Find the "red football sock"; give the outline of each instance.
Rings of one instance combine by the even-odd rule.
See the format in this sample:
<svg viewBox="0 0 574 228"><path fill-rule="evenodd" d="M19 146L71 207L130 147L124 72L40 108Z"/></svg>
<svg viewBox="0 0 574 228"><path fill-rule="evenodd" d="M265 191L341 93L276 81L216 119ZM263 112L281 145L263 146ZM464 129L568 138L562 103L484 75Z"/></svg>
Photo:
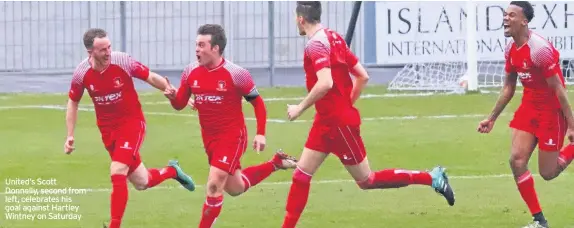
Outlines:
<svg viewBox="0 0 574 228"><path fill-rule="evenodd" d="M292 184L288 195L286 209L286 213L282 227L283 228L295 228L296 225L306 205L308 199L310 188L310 183L312 176L303 172L298 167L294 172L292 180Z"/></svg>
<svg viewBox="0 0 574 228"><path fill-rule="evenodd" d="M168 166L160 170L158 169L148 169L148 183L147 187L150 188L155 186L161 183L167 179L174 178L177 176L177 172L176 172L175 168Z"/></svg>
<svg viewBox="0 0 574 228"><path fill-rule="evenodd" d="M563 170L564 169L570 164L570 163L574 158L574 145L570 144L560 150L559 159L559 164Z"/></svg>
<svg viewBox="0 0 574 228"><path fill-rule="evenodd" d="M520 176L517 180L517 186L520 193L520 194L527 205L532 215L536 214L542 211L538 199L536 191L534 187L534 181L530 171L527 171L527 172Z"/></svg>
<svg viewBox="0 0 574 228"><path fill-rule="evenodd" d="M243 170L242 171L242 178L245 186L245 190L243 191L247 191L250 187L252 187L256 185L265 179L270 176L270 174L274 172L275 170L274 164L270 162L266 162L259 165L249 167Z"/></svg>
<svg viewBox="0 0 574 228"><path fill-rule="evenodd" d="M388 170L383 170L372 173L367 180L358 183L359 186L364 189L373 189L394 188L398 188L407 186L413 184L428 185L428 186L432 185L432 179L431 175L427 172L405 170L395 169L386 169Z"/></svg>
<svg viewBox="0 0 574 228"><path fill-rule="evenodd" d="M108 228L120 228L120 227L125 210L128 198L128 192L127 179L126 175L115 174L111 176L111 180L113 188L111 195L111 220Z"/></svg>
<svg viewBox="0 0 574 228"><path fill-rule="evenodd" d="M206 200L203 206L202 213L202 215L200 223L199 228L211 228L217 219L221 211L223 202L223 195L222 195L218 197L206 197Z"/></svg>

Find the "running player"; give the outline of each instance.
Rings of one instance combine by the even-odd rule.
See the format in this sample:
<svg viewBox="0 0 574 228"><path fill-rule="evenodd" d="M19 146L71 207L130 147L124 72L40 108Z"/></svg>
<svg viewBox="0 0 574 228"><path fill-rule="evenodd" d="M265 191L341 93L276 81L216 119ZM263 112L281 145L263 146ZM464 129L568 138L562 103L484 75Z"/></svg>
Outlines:
<svg viewBox="0 0 574 228"><path fill-rule="evenodd" d="M111 43L105 30L94 28L84 33L84 44L89 56L78 65L73 75L66 114L67 138L64 147L65 153L70 154L74 149L74 130L76 125L78 106L86 88L95 107L97 123L104 145L112 160L110 168L112 186L110 219L109 228L119 228L124 214L128 198L127 179L131 182L137 190L143 190L154 187L167 179L175 179L191 192L196 188L191 177L185 174L175 160L169 161L168 165L162 169L146 169L140 158L140 148L144 140L146 131L146 123L134 84L133 77L147 82L154 87L163 91L170 87L168 80L151 71L147 67L125 53L111 51Z"/></svg>
<svg viewBox="0 0 574 228"><path fill-rule="evenodd" d="M309 38L305 48L304 57L304 67L309 94L300 104L288 106L288 116L291 121L297 119L305 110L314 105L317 113L301 156L293 175L290 191L287 198L286 213L282 228L294 228L298 221L306 205L309 193L312 176L331 152L337 156L361 189L367 190L372 189L398 188L414 184L431 186L436 191L445 197L449 205L454 205L455 200L453 192L443 168L438 166L430 172L404 170L400 169L389 169L373 172L370 167L360 133L360 127L361 121L359 112L354 106L369 78L366 71L355 56L347 46L345 40L336 32L324 27L320 23L322 10L320 1L314 2L298 2L296 9L297 23L300 34ZM356 76L356 83L352 81L350 74Z"/></svg>
<svg viewBox="0 0 574 228"><path fill-rule="evenodd" d="M271 160L242 170L240 162L242 155L246 151L248 138L242 106L242 98L253 104L257 123L257 128L253 143L253 149L258 152L263 151L266 144L265 132L266 128L266 108L264 102L257 89L249 72L243 68L222 57L227 41L224 29L219 25L207 24L199 27L196 42L197 62L188 65L183 72L179 89L166 91L165 95L169 98L174 109L181 110L190 102L193 109L198 111L204 145L210 167L208 181L206 185L206 197L199 228L211 228L219 215L222 208L224 191L233 196L238 196L265 179L278 169L289 169L295 167L296 160L282 152L277 152ZM195 99L190 99L193 93Z"/></svg>
<svg viewBox="0 0 574 228"><path fill-rule="evenodd" d="M570 144L563 147L565 134L572 142L574 135L574 120L567 96L563 77L559 62L559 52L543 37L530 30L528 25L535 15L532 5L526 1L512 1L504 14L504 35L513 39L507 46L505 51L506 67L505 65L506 76L500 96L488 118L480 122L477 130L481 133L489 133L498 117L512 98L515 92L518 77L524 88L524 94L521 103L509 125L512 129L512 143L510 159L510 165L520 194L531 212L534 221L525 227L548 227L548 223L542 212L535 189L532 175L528 168L528 163L537 143L539 150L538 157L540 174L544 180L551 180L557 177L568 165L574 157L574 145Z"/></svg>

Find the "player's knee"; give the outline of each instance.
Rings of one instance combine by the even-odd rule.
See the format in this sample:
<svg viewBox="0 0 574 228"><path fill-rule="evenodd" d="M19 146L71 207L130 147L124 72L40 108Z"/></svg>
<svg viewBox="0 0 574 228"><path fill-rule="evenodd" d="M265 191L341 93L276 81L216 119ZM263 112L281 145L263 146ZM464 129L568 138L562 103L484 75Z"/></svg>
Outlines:
<svg viewBox="0 0 574 228"><path fill-rule="evenodd" d="M356 183L360 189L365 190L367 190L372 189L373 183L373 173L369 174L368 178L364 180L356 180Z"/></svg>
<svg viewBox="0 0 574 228"><path fill-rule="evenodd" d="M225 181L225 179L221 179L216 178L209 180L206 185L206 189L208 197L209 196L217 196L222 194L224 189Z"/></svg>
<svg viewBox="0 0 574 228"><path fill-rule="evenodd" d="M539 175L540 173L540 175L545 181L549 181L555 179L557 176L555 172L552 172L540 170Z"/></svg>
<svg viewBox="0 0 574 228"><path fill-rule="evenodd" d="M233 197L236 197L244 193L242 192L244 191L227 191L228 194Z"/></svg>
<svg viewBox="0 0 574 228"><path fill-rule="evenodd" d="M118 162L112 162L110 166L110 171L111 175L119 174L126 175L127 175L129 170L129 166L125 164Z"/></svg>
<svg viewBox="0 0 574 228"><path fill-rule="evenodd" d="M148 184L147 180L143 180L142 178L134 179L130 178L130 181L135 189L139 191L142 191L148 189Z"/></svg>
<svg viewBox="0 0 574 228"><path fill-rule="evenodd" d="M134 188L139 191L142 191L147 189L147 185L141 184L133 184Z"/></svg>
<svg viewBox="0 0 574 228"><path fill-rule="evenodd" d="M510 156L509 163L512 168L519 168L526 167L528 163L528 157L516 154L513 154Z"/></svg>
<svg viewBox="0 0 574 228"><path fill-rule="evenodd" d="M240 195L244 193L246 189L246 186L242 183L228 179L227 181L224 189L226 193L228 193L230 196L235 197Z"/></svg>
<svg viewBox="0 0 574 228"><path fill-rule="evenodd" d="M209 181L206 185L207 195L210 196L217 195L217 194L222 192L222 186L218 183L215 181Z"/></svg>
<svg viewBox="0 0 574 228"><path fill-rule="evenodd" d="M303 171L298 167L294 170L293 174L292 179L294 183L297 183L310 184L312 177L312 175L307 173Z"/></svg>

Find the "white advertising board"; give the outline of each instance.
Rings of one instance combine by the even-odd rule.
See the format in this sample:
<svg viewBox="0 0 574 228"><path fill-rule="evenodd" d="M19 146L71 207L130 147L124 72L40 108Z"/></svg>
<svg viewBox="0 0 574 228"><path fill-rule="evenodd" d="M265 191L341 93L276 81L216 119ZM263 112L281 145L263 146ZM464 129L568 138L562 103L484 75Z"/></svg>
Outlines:
<svg viewBox="0 0 574 228"><path fill-rule="evenodd" d="M376 6L377 60L378 64L404 64L418 62L437 62L464 61L466 57L466 1L421 1L401 2L377 1ZM532 1L535 12L535 16L529 26L534 31L550 40L561 53L561 57L574 59L574 1ZM504 47L511 38L505 38L503 32L503 12L511 1L476 1L476 23L477 57L478 61L500 61L504 59Z"/></svg>

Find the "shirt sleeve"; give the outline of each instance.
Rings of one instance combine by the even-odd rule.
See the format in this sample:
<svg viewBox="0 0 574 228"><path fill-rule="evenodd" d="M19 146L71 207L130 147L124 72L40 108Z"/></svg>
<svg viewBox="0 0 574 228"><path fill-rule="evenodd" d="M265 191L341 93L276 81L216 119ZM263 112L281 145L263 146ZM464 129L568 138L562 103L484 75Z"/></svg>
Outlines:
<svg viewBox="0 0 574 228"><path fill-rule="evenodd" d="M317 40L311 40L307 45L305 49L305 51L306 55L310 58L313 65L314 69L316 72L326 67L330 67L330 48L321 42Z"/></svg>
<svg viewBox="0 0 574 228"><path fill-rule="evenodd" d="M180 85L176 95L175 99L171 100L170 101L172 105L175 109L180 110L184 108L191 97L192 93L191 89L188 84L188 79L193 69L193 67L189 66L187 66L184 70L181 76Z"/></svg>
<svg viewBox="0 0 574 228"><path fill-rule="evenodd" d="M148 79L149 75L149 68L129 55L125 53L120 53L122 54L118 54L117 60L118 65L128 73L131 77L135 77L145 81L146 80Z"/></svg>
<svg viewBox="0 0 574 228"><path fill-rule="evenodd" d="M77 69L73 74L73 75L70 88L69 93L68 95L70 99L76 102L80 101L83 95L85 87L83 85L83 80L85 72L81 70Z"/></svg>
<svg viewBox="0 0 574 228"><path fill-rule="evenodd" d="M255 84L251 75L248 70L244 69L239 69L241 70L233 71L232 73L234 85L237 89L239 94L240 95L247 98L248 97L255 97L259 95Z"/></svg>
<svg viewBox="0 0 574 228"><path fill-rule="evenodd" d="M540 71L545 78L548 78L556 75L557 70L559 66L558 61L558 54L554 52L551 48L547 47L538 49L531 54L532 61L535 66L540 69Z"/></svg>
<svg viewBox="0 0 574 228"><path fill-rule="evenodd" d="M351 68L355 66L359 61L358 57L349 49L351 48L346 47L346 62L348 67Z"/></svg>

